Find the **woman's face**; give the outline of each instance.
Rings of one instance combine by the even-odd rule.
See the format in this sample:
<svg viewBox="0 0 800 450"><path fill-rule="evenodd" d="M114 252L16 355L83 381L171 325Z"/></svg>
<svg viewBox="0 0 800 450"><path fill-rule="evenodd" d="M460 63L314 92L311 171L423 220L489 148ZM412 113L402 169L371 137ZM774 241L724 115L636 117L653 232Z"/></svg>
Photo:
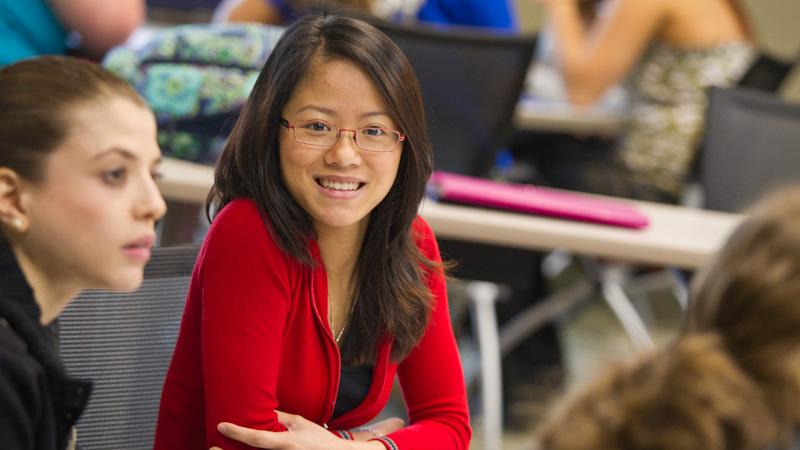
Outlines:
<svg viewBox="0 0 800 450"><path fill-rule="evenodd" d="M120 290L134 289L142 282L144 264L149 258L154 239L154 222L164 215L166 208L154 178L161 157L156 138L156 127L153 115L149 110L123 97L115 97L78 104L70 109L67 116L71 125L66 138L44 161L44 178L34 183L21 180L20 195L21 208L26 215L27 228L17 239L18 246L41 274L51 282L63 282L83 288L93 287Z"/></svg>
<svg viewBox="0 0 800 450"><path fill-rule="evenodd" d="M343 131L333 146L321 147L297 142L291 129L280 127L280 164L283 181L290 194L311 217L318 233L328 229L341 229L364 230L370 213L386 196L394 183L401 157L402 143L398 142L386 152L374 152L363 150L356 146L352 131ZM358 67L349 61L338 59L331 60L317 59L310 64L310 70L297 86L282 112L283 118L292 124L312 120L315 127L335 126L351 130L371 127L398 130L370 78Z"/></svg>

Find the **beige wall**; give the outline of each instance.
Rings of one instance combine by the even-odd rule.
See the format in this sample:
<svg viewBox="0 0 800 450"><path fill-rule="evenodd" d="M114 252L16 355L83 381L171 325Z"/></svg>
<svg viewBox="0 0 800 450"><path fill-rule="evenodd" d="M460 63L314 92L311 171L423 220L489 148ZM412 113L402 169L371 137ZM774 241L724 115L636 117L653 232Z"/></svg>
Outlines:
<svg viewBox="0 0 800 450"><path fill-rule="evenodd" d="M751 16L760 46L777 56L794 59L800 63L800 0L740 0ZM536 4L536 0L515 0L523 31L533 32L537 30L542 20L541 8ZM783 93L790 98L800 100L800 70L795 70L787 84Z"/></svg>
<svg viewBox="0 0 800 450"><path fill-rule="evenodd" d="M800 62L800 1L796 0L741 0L751 14L758 41L762 47L768 51L784 58L788 58ZM795 100L800 100L800 70L795 69L782 92L786 97Z"/></svg>
<svg viewBox="0 0 800 450"><path fill-rule="evenodd" d="M800 1L796 0L740 0L744 5L751 15L759 43L766 49L780 56L787 57L796 57L800 55Z"/></svg>
<svg viewBox="0 0 800 450"><path fill-rule="evenodd" d="M537 5L535 0L515 0L517 10L517 14L519 18L520 26L523 32L535 32L539 27L543 18L543 13L541 8Z"/></svg>

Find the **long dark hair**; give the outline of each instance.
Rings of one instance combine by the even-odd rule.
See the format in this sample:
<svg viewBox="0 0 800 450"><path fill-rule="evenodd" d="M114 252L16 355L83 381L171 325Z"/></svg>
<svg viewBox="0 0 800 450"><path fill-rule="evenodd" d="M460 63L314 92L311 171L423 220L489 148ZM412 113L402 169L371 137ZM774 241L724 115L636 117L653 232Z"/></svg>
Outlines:
<svg viewBox="0 0 800 450"><path fill-rule="evenodd" d="M217 166L215 181L207 201L207 214L218 211L235 198L251 198L265 214L265 226L282 249L305 265L315 264L307 246L315 236L310 216L297 203L284 186L279 165L279 122L281 112L313 61L319 58L346 60L361 68L373 81L392 118L406 136L396 179L388 194L372 211L356 267L355 308L350 319L342 357L347 362L369 361L374 357L378 342L385 336L393 339L392 359L398 360L407 354L421 338L430 316L431 296L425 281L425 270L438 270L418 250L412 228L432 167L432 149L426 127L421 92L412 67L400 49L385 35L374 27L358 19L316 12L303 17L290 26L277 44L262 70L233 130Z"/></svg>

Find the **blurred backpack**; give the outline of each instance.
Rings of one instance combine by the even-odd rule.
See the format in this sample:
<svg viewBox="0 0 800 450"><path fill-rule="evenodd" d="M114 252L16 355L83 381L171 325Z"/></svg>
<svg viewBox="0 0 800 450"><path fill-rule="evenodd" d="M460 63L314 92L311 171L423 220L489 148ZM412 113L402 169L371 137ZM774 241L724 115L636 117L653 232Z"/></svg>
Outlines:
<svg viewBox="0 0 800 450"><path fill-rule="evenodd" d="M264 63L285 28L264 25L248 24L192 24L159 29L140 39L140 44L130 43L112 50L103 61L103 65L131 83L144 98L155 113L158 125L158 140L164 155L192 161L211 164L215 163L238 114L247 98Z"/></svg>

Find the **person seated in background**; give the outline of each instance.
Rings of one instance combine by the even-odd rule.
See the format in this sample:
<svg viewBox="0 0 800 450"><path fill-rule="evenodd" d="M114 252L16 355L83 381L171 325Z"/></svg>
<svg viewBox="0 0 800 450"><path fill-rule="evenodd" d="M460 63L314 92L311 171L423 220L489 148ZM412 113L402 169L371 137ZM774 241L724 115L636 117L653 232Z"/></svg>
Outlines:
<svg viewBox="0 0 800 450"><path fill-rule="evenodd" d="M721 252L706 270L700 272L694 285L687 313L687 331L703 333L711 330L720 334L725 345L739 366L759 384L780 426L779 440L775 448L788 448L798 443L792 441L800 424L800 312L800 187L773 193L750 210L750 217L737 229Z"/></svg>
<svg viewBox="0 0 800 450"><path fill-rule="evenodd" d="M134 30L144 23L146 7L144 0L23 0L0 0L0 66L25 58L38 55L62 55L76 51L83 55L98 61L111 48L124 42Z"/></svg>
<svg viewBox="0 0 800 450"><path fill-rule="evenodd" d="M627 367L614 370L551 416L538 433L542 450L613 449L662 449L667 450L750 449L757 450L797 448L796 433L800 424L800 286L800 186L771 194L757 204L714 259L696 278L693 284L684 333L671 345Z"/></svg>
<svg viewBox="0 0 800 450"><path fill-rule="evenodd" d="M612 164L592 165L590 155L585 167L570 168L580 172L583 182L582 190L673 203L678 201L694 158L702 129L707 102L706 89L711 85L725 86L734 84L744 73L755 56L752 32L744 12L736 0L605 0L588 27L579 6L584 0L535 0L543 5L554 42L556 62L571 102L580 105L590 104L598 100L608 88L626 80L630 89L631 117L615 151ZM564 162L573 166L581 164L571 160Z"/></svg>
<svg viewBox="0 0 800 450"><path fill-rule="evenodd" d="M251 448L224 436L237 436L235 424L251 428L265 448L331 449L335 448L390 449L405 448L468 449L471 433L464 378L449 315L443 266L435 237L430 228L417 214L432 168L432 146L427 132L421 91L411 65L393 41L375 27L357 19L327 14L308 14L288 26L262 70L220 157L207 208L215 213L195 266L173 358L165 379L155 438L155 449ZM400 379L410 424L399 429L399 419L376 431L356 430L376 417L386 405L396 374Z"/></svg>
<svg viewBox="0 0 800 450"><path fill-rule="evenodd" d="M565 401L536 430L536 450L766 450L774 440L777 429L774 417L757 384L741 369L727 352L721 337L713 334L697 334L680 339L666 347L643 356L631 363L613 368L574 397Z"/></svg>
<svg viewBox="0 0 800 450"><path fill-rule="evenodd" d="M46 56L23 60L0 69L0 440L3 450L61 450L75 447L71 430L84 409L92 383L69 377L58 355L55 337L48 327L80 290L91 288L130 290L139 287L154 238L154 223L164 215L165 205L154 179L161 158L156 139L156 121L144 102L128 84L92 62L61 56Z"/></svg>
<svg viewBox="0 0 800 450"><path fill-rule="evenodd" d="M508 0L330 0L321 2L316 0L223 0L215 14L215 20L237 22L260 22L270 24L286 24L311 7L322 5L337 6L365 11L378 17L395 22L413 22L444 25L459 25L490 28L497 30L513 31L516 27L513 9Z"/></svg>
<svg viewBox="0 0 800 450"><path fill-rule="evenodd" d="M569 96L562 78L557 66L556 44L552 24L545 20L537 34L536 48L526 84L526 93L537 99L562 103L569 102ZM601 106L621 110L626 106L627 94L623 86L616 84L606 89L603 94L593 101L591 106ZM577 7L583 28L589 28L597 18L598 10L602 0L585 0L578 3Z"/></svg>

